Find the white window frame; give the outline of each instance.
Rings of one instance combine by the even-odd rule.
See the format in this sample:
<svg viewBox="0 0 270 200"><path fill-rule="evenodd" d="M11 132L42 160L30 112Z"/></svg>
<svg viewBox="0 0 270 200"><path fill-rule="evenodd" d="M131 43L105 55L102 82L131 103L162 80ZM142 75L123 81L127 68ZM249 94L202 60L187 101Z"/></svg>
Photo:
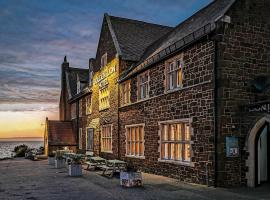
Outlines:
<svg viewBox="0 0 270 200"><path fill-rule="evenodd" d="M166 90L168 91L172 91L177 90L183 88L184 73L183 75L184 61L183 63L182 59L176 59L170 62L169 62L166 68ZM180 78L181 75L181 80L178 78ZM179 74L178 73L180 73L180 77Z"/></svg>
<svg viewBox="0 0 270 200"><path fill-rule="evenodd" d="M101 56L101 67L103 67L107 65L107 52L105 53Z"/></svg>
<svg viewBox="0 0 270 200"><path fill-rule="evenodd" d="M144 128L145 130L145 124L143 123L139 124L137 124L127 125L125 127L125 137L126 137L125 141L126 145L126 151L125 156L128 157L136 158L145 159L145 132ZM142 140L143 146L143 154L141 155L130 154L126 153L128 152L128 143L135 142L135 143L138 142L139 144L142 142L138 141L128 141L128 129L133 128L139 128L137 127L142 127L143 141ZM137 147L140 148L140 147L141 146Z"/></svg>
<svg viewBox="0 0 270 200"><path fill-rule="evenodd" d="M101 152L108 153L113 153L112 149L112 145L113 137L112 138L113 132L113 125L111 124L107 124L109 125L102 125L101 128L101 146L100 144L101 148ZM110 143L111 149L112 150L104 150L103 144L103 140L105 139L110 139L111 141L111 145ZM106 127L110 127L111 133L112 134L108 137L109 136L105 137L103 135L103 128L108 128Z"/></svg>
<svg viewBox="0 0 270 200"><path fill-rule="evenodd" d="M79 128L79 149L82 149L83 145L82 144L82 135L83 133L82 128Z"/></svg>
<svg viewBox="0 0 270 200"><path fill-rule="evenodd" d="M150 85L150 81L149 70L145 71L147 72L144 72L139 75L138 74L137 81L137 100L139 101L144 100L149 98ZM147 75L147 80L145 80L145 76ZM142 81L143 78L143 83Z"/></svg>
<svg viewBox="0 0 270 200"><path fill-rule="evenodd" d="M192 135L193 137L192 119L193 118L185 118L183 119L172 120L162 121L158 122L159 128L158 135L159 133L159 151L160 155L158 161L161 162L166 162L176 164L191 166L194 166L194 164L192 161L193 154L192 147L193 142L191 139ZM163 142L162 139L162 126L166 124L167 125L176 124L180 124L178 123L187 124L189 125L189 129L190 135L189 134L190 140L188 141L182 140L174 141L166 140L166 142ZM185 160L183 160L183 156L181 156L182 158L182 160L169 159L163 159L162 156L162 143L166 143L183 144L189 144L190 146L190 156L189 161ZM182 149L181 154L183 154L183 151L184 147L182 144L181 147Z"/></svg>

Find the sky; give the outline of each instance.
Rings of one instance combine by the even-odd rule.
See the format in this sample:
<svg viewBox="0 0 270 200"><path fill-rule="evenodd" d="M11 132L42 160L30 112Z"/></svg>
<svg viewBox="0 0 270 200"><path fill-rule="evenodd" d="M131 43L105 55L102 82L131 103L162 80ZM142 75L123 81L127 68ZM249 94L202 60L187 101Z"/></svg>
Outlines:
<svg viewBox="0 0 270 200"><path fill-rule="evenodd" d="M111 15L140 20L148 22L171 26L175 26L212 1L210 0L111 0L5 0L0 0L0 112L0 138L17 137L42 137L44 132L44 126L46 115L50 119L58 119L58 107L60 92L60 67L64 57L66 55L69 62L72 67L88 68L88 58L95 57L98 40L104 13Z"/></svg>

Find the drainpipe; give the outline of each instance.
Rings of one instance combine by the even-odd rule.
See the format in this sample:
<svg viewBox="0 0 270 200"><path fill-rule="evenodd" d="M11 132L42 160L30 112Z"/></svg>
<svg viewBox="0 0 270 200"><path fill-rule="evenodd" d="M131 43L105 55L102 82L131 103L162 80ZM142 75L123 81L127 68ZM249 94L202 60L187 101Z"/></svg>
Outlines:
<svg viewBox="0 0 270 200"><path fill-rule="evenodd" d="M119 128L120 124L119 114L120 100L120 85L118 81L117 82L117 91L118 89L117 94L118 92L117 96L118 94L117 109L117 124L118 122L117 127L118 127L117 132L117 139L118 151L117 155L118 153L118 158L120 161L120 126ZM118 56L118 77L119 79L120 71L120 61L121 63L120 57L119 55L115 55Z"/></svg>
<svg viewBox="0 0 270 200"><path fill-rule="evenodd" d="M76 104L76 120L77 128L76 126L77 131L76 129L77 133L77 147L79 150L79 101L77 101Z"/></svg>

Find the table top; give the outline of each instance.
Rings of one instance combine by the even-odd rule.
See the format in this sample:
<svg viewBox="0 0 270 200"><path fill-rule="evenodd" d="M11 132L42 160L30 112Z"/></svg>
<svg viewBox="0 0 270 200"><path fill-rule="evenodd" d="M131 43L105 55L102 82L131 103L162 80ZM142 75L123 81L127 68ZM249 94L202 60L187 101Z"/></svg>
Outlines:
<svg viewBox="0 0 270 200"><path fill-rule="evenodd" d="M95 157L90 157L89 159L93 160L94 161L105 161L107 160L98 156Z"/></svg>
<svg viewBox="0 0 270 200"><path fill-rule="evenodd" d="M108 160L109 163L118 164L128 164L124 161L120 161L122 160L113 159L115 160Z"/></svg>

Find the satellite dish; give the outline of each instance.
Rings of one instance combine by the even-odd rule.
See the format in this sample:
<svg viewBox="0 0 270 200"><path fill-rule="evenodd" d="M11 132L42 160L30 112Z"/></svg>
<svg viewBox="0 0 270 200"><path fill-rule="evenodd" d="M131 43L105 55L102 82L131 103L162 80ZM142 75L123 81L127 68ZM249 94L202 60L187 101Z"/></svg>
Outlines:
<svg viewBox="0 0 270 200"><path fill-rule="evenodd" d="M252 82L252 84L258 92L262 92L267 89L270 85L270 76L262 75L263 76L259 76L255 78Z"/></svg>

